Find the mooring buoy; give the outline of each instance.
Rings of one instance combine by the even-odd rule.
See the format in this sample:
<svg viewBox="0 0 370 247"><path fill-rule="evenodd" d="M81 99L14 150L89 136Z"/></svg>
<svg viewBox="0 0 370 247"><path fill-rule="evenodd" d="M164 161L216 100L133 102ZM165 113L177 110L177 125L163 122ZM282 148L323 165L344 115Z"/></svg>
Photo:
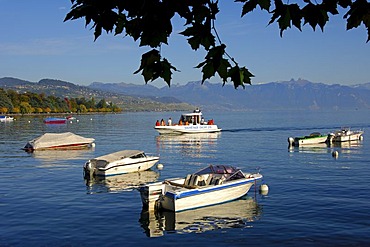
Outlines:
<svg viewBox="0 0 370 247"><path fill-rule="evenodd" d="M269 188L267 184L264 184L260 185L260 186L259 190L262 195L267 195L269 190Z"/></svg>

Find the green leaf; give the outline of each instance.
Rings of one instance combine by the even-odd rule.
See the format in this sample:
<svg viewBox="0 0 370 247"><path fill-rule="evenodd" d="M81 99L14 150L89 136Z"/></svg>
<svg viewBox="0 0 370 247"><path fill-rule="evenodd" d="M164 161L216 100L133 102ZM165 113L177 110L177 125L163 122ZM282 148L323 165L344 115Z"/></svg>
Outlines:
<svg viewBox="0 0 370 247"><path fill-rule="evenodd" d="M200 46L201 44L207 51L210 47L215 45L215 38L213 34L211 32L211 26L209 22L207 22L204 24L193 23L193 25L189 27L180 33L182 35L189 37L188 42L191 46L193 50L197 50Z"/></svg>
<svg viewBox="0 0 370 247"><path fill-rule="evenodd" d="M365 42L370 42L370 3L365 0L358 0L353 3L353 4L350 9L344 16L344 18L347 18L347 30L349 30L353 28L357 28L362 22L365 27L366 27L368 35L367 41Z"/></svg>
<svg viewBox="0 0 370 247"><path fill-rule="evenodd" d="M315 5L310 3L305 6L302 10L304 21L305 19L304 24L308 24L315 30L317 25L320 26L321 30L323 31L326 24L329 19L327 12L328 10L327 5Z"/></svg>
<svg viewBox="0 0 370 247"><path fill-rule="evenodd" d="M212 63L207 63L203 66L202 71L203 75L202 79L202 83L204 83L205 80L210 78L214 76L215 75L215 71L214 67Z"/></svg>
<svg viewBox="0 0 370 247"><path fill-rule="evenodd" d="M173 74L171 70L178 71L175 67L170 64L167 59L163 59L162 63L161 61L162 72L161 76L167 84L169 87L171 82L172 77L172 73Z"/></svg>
<svg viewBox="0 0 370 247"><path fill-rule="evenodd" d="M234 83L234 87L236 90L239 86L243 86L241 87L245 88L245 83L247 84L251 84L251 77L254 77L254 75L249 72L245 67L239 68L240 67L236 65L229 70L229 76L233 82Z"/></svg>
<svg viewBox="0 0 370 247"><path fill-rule="evenodd" d="M269 10L271 6L271 1L269 0L238 0L235 2L244 2L244 4L242 10L242 15L240 16L243 16L250 12L251 12L259 5L262 11L263 10L269 11Z"/></svg>
<svg viewBox="0 0 370 247"><path fill-rule="evenodd" d="M255 9L257 5L257 1L255 0L252 0L248 1L243 1L246 3L243 5L242 12L241 16L243 16L250 12L251 12Z"/></svg>
<svg viewBox="0 0 370 247"><path fill-rule="evenodd" d="M175 67L170 64L168 60L164 58L162 61L158 50L154 49L142 55L141 64L138 70L133 73L136 74L140 72L141 71L145 81L145 83L156 80L156 79L161 78L170 86L171 81L172 77L172 70L177 71L178 71Z"/></svg>

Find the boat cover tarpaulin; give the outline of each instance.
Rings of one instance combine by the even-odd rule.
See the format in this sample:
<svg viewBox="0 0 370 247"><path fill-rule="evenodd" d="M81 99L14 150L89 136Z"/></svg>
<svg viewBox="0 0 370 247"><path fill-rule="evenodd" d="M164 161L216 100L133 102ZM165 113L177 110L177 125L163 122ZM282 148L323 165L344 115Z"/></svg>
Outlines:
<svg viewBox="0 0 370 247"><path fill-rule="evenodd" d="M116 152L115 152L92 159L92 161L104 161L107 163L114 162L114 161L138 155L143 153L143 151L137 150L124 150Z"/></svg>
<svg viewBox="0 0 370 247"><path fill-rule="evenodd" d="M64 147L71 147L75 146L92 144L95 140L94 138L86 138L75 134L70 132L67 132L63 133L46 133L39 137L32 140L28 142L24 148L25 149L34 149L32 150L43 149L53 148Z"/></svg>

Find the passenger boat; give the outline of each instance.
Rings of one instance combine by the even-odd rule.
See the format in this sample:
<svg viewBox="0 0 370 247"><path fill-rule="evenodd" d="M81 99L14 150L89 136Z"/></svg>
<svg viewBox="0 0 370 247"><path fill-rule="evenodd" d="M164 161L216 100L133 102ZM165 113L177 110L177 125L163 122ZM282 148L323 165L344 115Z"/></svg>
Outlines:
<svg viewBox="0 0 370 247"><path fill-rule="evenodd" d="M70 132L65 132L63 133L46 133L28 142L23 149L28 152L32 152L36 150L62 149L77 149L93 147L95 139L93 138L86 138L75 134Z"/></svg>
<svg viewBox="0 0 370 247"><path fill-rule="evenodd" d="M219 132L221 131L214 122L214 120L212 119L206 121L203 116L202 112L198 108L191 113L186 113L182 114L178 122L179 123L172 123L172 119L166 124L163 119L159 123L158 119L154 128L161 134L173 134L196 133L208 133Z"/></svg>
<svg viewBox="0 0 370 247"><path fill-rule="evenodd" d="M331 142L338 142L355 141L360 140L364 137L363 136L364 131L360 130L357 130L353 131L348 127L344 127L339 130L334 132L334 133L329 134L329 138Z"/></svg>
<svg viewBox="0 0 370 247"><path fill-rule="evenodd" d="M50 118L45 118L43 122L46 124L64 124L68 121L67 120L66 118L48 117Z"/></svg>
<svg viewBox="0 0 370 247"><path fill-rule="evenodd" d="M0 122L9 122L14 120L14 118L10 116L0 116Z"/></svg>
<svg viewBox="0 0 370 247"><path fill-rule="evenodd" d="M288 140L290 146L295 146L310 145L315 144L326 143L328 140L328 135L322 135L322 134L318 132L314 132L307 136L298 137L292 138L294 137L289 137Z"/></svg>
<svg viewBox="0 0 370 247"><path fill-rule="evenodd" d="M252 174L251 173L245 174L240 170L232 166L224 165L211 165L193 174L189 174L184 178L178 178L168 179L162 182L148 184L139 188L143 205L143 207L149 210L165 210L177 212L218 204L234 200L246 195L250 189L258 180L262 179L262 175L258 173Z"/></svg>
<svg viewBox="0 0 370 247"><path fill-rule="evenodd" d="M150 169L156 163L160 160L158 156L147 156L144 151L138 150L123 150L88 160L84 165L83 169L84 171L85 177L106 176L116 175L134 172L144 171Z"/></svg>

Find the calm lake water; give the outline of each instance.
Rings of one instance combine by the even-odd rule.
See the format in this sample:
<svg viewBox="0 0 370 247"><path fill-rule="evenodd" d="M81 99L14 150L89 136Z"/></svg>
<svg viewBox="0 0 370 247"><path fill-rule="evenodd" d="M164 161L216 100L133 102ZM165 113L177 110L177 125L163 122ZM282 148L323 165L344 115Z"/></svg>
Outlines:
<svg viewBox="0 0 370 247"><path fill-rule="evenodd" d="M223 129L222 133L176 137L160 136L153 128L156 119L178 119L181 113L171 112L127 113L112 115L77 116L77 120L63 125L44 125L41 117L16 117L16 122L0 124L0 246L195 246L370 246L370 185L370 111L354 111L318 112L204 112L206 119L211 118ZM261 195L253 187L246 197L229 203L175 214L169 212L153 215L143 212L140 195L136 189L140 184L181 176L204 167L209 164L231 164L247 172L260 171L264 176L264 181L270 188L268 195ZM115 177L99 181L84 181L82 166L90 158L123 149L140 149L148 153L160 155L164 169L160 171L155 168L150 171ZM47 132L68 132L96 139L96 148L88 150L68 151L41 151L29 154L21 150L28 141ZM365 130L364 141L334 147L288 148L287 138L317 132L328 133L342 126ZM340 152L337 160L332 157L332 151Z"/></svg>

